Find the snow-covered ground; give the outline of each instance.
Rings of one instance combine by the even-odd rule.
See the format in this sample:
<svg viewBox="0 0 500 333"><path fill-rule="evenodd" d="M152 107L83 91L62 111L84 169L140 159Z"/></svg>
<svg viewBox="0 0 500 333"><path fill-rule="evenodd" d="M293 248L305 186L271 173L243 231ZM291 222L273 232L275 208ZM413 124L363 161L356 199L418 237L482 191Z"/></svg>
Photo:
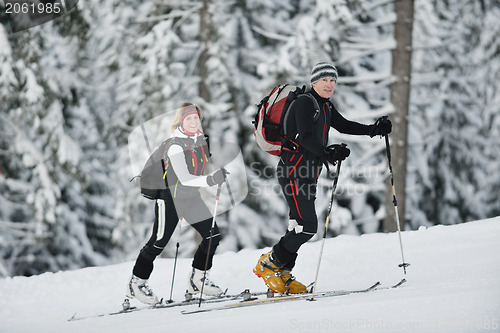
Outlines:
<svg viewBox="0 0 500 333"><path fill-rule="evenodd" d="M122 315L67 322L72 315L83 316L108 312L120 309L133 262L105 267L94 267L71 271L43 274L38 276L5 278L0 280L0 333L108 332L251 332L266 331L289 332L500 332L500 217L492 219L449 226L439 226L402 233L406 261L412 265L407 269L406 284L397 289L375 291L370 293L318 299L314 302L301 300L207 313L184 315L179 312L187 307L143 311ZM397 234L371 234L360 236L340 236L326 241L317 290L362 288L380 280L384 286L397 282L404 276L402 269L397 267L401 260ZM253 275L252 268L263 250L244 250L237 253L224 253L215 257L212 279L221 285L229 288L229 293L237 293L247 288L257 292L265 289L262 281ZM303 246L294 273L300 281L307 283L313 281L321 242L310 242ZM173 259L159 259L149 283L157 294L169 299ZM174 299L182 301L191 260L180 259L174 289Z"/></svg>

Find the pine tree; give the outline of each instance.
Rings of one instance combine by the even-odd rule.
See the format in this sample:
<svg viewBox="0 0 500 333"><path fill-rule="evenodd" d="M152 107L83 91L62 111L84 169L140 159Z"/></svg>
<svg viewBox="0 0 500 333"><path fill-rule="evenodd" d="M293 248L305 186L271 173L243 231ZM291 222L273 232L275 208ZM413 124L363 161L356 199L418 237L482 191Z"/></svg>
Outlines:
<svg viewBox="0 0 500 333"><path fill-rule="evenodd" d="M420 121L420 126L424 126L422 137L428 138L424 143L424 153L429 167L421 171L421 177L424 185L419 204L426 217L416 217L422 220L426 219L435 223L452 224L486 217L489 213L487 197L491 198L491 188L484 172L492 167L491 142L487 129L495 133L495 129L490 127L491 115L488 104L496 94L495 84L482 84L497 61L489 54L484 58L481 42L489 34L488 21L476 18L487 18L490 9L495 10L495 2L453 1L446 3L433 1L421 24L429 27L424 31L440 39L440 47L424 51L419 63L428 70L433 69L439 73L440 77L417 90L439 98L419 107L425 113L424 121Z"/></svg>
<svg viewBox="0 0 500 333"><path fill-rule="evenodd" d="M15 209L2 211L2 219L15 223L8 234L9 242L2 256L7 263L6 274L22 274L26 275L103 263L113 247L109 240L114 225L109 208L101 203L109 190L109 181L95 170L96 160L89 161L87 134L99 141L97 134L91 132L83 133L81 125L96 128L88 114L80 78L75 72L79 68L81 49L86 46L85 21L77 9L56 21L10 36L7 41L2 35L3 48L2 63L6 77L0 80L1 92L7 103L2 104L2 125L11 136L2 138L7 147L7 166L3 171L7 190L2 195ZM21 235L17 230L26 230ZM21 237L24 242L16 242Z"/></svg>
<svg viewBox="0 0 500 333"><path fill-rule="evenodd" d="M477 4L482 20L475 24L479 24L480 34L472 52L472 57L476 71L471 74L477 84L478 90L474 98L481 108L481 126L479 130L483 137L482 149L472 156L482 160L482 170L477 170L475 183L478 183L478 191L482 197L483 205L480 209L484 210L485 216L490 217L498 216L500 212L500 198L499 194L500 182L497 171L500 167L498 158L500 138L500 118L498 112L498 105L500 105L500 91L496 74L500 69L500 39L496 31L497 24L496 19L500 13L500 2L494 1L483 1Z"/></svg>

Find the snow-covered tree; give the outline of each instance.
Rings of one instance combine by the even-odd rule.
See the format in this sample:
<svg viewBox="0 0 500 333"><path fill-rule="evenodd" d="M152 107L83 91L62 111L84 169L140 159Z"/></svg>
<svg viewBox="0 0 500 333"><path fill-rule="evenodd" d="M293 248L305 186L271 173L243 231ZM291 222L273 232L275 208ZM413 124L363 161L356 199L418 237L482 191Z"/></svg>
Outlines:
<svg viewBox="0 0 500 333"><path fill-rule="evenodd" d="M115 247L110 237L115 226L112 207L106 204L108 195L112 193L106 171L100 164L104 155L100 132L87 103L86 88L80 65L87 60L85 50L88 37L86 33L89 26L79 10L75 10L53 22L7 37L2 26L2 79L0 83L2 128L2 141L5 145L1 158L3 166L2 197L11 208L2 211L2 220L12 227L5 237L9 240L1 254L6 263L5 272L19 274L33 274L49 270L65 269L104 263ZM17 230L27 230L24 235Z"/></svg>
<svg viewBox="0 0 500 333"><path fill-rule="evenodd" d="M152 202L141 197L133 182L128 144L134 129L157 116L172 111L182 102L193 101L204 110L203 127L215 142L232 142L240 147L245 166L233 174L232 192L248 185L249 194L244 201L217 219L224 236L219 251L273 245L285 230L288 210L274 173L278 159L260 150L255 144L252 122L257 103L278 83L309 84L310 69L317 61L332 61L341 75L332 101L346 118L368 124L392 111L389 92L394 15L392 1L379 0L255 1L191 0L182 2L90 0L54 21L10 36L4 29L6 17L0 15L0 239L1 275L28 274L132 259L150 235L153 217ZM410 229L432 223L450 223L499 214L498 143L500 139L499 98L497 78L499 43L497 32L498 0L460 1L416 0L410 130L407 214ZM342 167L337 196L330 226L332 234L377 232L384 215L384 181L387 171L383 140L341 135L332 129L329 143L346 142L353 151ZM319 184L317 205L320 219L324 221L332 180L324 171ZM192 228L182 228L181 255L190 255L196 244ZM149 137L152 148L165 137ZM170 244L164 255L173 255L175 244Z"/></svg>
<svg viewBox="0 0 500 333"><path fill-rule="evenodd" d="M423 48L417 51L416 62L417 79L413 100L415 104L412 116L418 132L413 134L414 138L419 137L420 148L418 154L426 160L416 164L420 168L414 189L419 193L417 198L419 208L415 212L414 226L430 221L434 223L452 224L490 216L491 212L489 203L495 192L490 186L492 179L484 174L490 172L492 166L497 166L496 157L492 159L498 125L492 112L498 96L496 85L492 83L490 75L498 66L498 48L485 46L484 41L492 45L490 14L498 10L498 3L493 1L432 1L419 4L418 23L419 29L415 37Z"/></svg>

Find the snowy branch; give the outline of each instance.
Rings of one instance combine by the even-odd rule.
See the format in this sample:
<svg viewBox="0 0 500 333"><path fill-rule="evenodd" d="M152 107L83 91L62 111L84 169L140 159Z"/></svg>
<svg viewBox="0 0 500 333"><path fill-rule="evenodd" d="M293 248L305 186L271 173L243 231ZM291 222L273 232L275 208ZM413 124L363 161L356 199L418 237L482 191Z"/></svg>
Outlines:
<svg viewBox="0 0 500 333"><path fill-rule="evenodd" d="M440 69L438 70L433 72L421 73L412 73L412 84L426 84L430 83L439 82L443 77L445 73L444 69Z"/></svg>
<svg viewBox="0 0 500 333"><path fill-rule="evenodd" d="M460 40L456 37L451 37L449 38L444 40L440 40L432 42L426 42L425 44L421 42L414 42L412 46L413 51L414 50L426 50L431 49L442 48L447 46L452 45Z"/></svg>
<svg viewBox="0 0 500 333"><path fill-rule="evenodd" d="M431 97L430 98L427 94L426 97L420 96L411 96L411 105L418 106L424 106L433 104L437 102L441 102L449 99L449 95L442 93L439 94L435 96Z"/></svg>
<svg viewBox="0 0 500 333"><path fill-rule="evenodd" d="M35 230L35 225L31 224L24 223L20 223L5 221L0 221L0 229L7 229L24 230L26 231Z"/></svg>
<svg viewBox="0 0 500 333"><path fill-rule="evenodd" d="M186 1L187 2L174 1L176 2L165 2L161 4L162 6L167 8L168 7L176 8L183 7L193 7L200 6L200 4Z"/></svg>
<svg viewBox="0 0 500 333"><path fill-rule="evenodd" d="M354 59L368 56L377 53L394 49L396 48L396 41L392 38L388 38L388 39L371 44L367 44L359 46L356 46L352 44L342 43L341 46L346 49L343 53L342 57L338 62L339 64L343 64L353 60ZM360 52L356 51L349 51L349 49L354 50L365 50Z"/></svg>
<svg viewBox="0 0 500 333"><path fill-rule="evenodd" d="M343 76L338 79L339 83L346 84L350 84L366 82L380 81L385 80L391 79L394 77L388 72L376 72L372 73L365 73L361 76Z"/></svg>
<svg viewBox="0 0 500 333"><path fill-rule="evenodd" d="M370 111L369 115L374 119L376 119L382 116L390 114L394 112L394 106L390 103L386 103L385 105L377 109L370 110ZM356 114L358 113L355 111L350 111L350 119L354 121L357 121L366 120L366 113L360 113L358 117ZM351 136L351 139L356 138L365 139L365 137L355 137Z"/></svg>
<svg viewBox="0 0 500 333"><path fill-rule="evenodd" d="M348 27L351 28L368 27L366 26L373 27L377 27L390 24L394 24L396 22L397 18L395 14L396 13L391 13L373 22L359 23L361 22L354 22L349 24Z"/></svg>
<svg viewBox="0 0 500 333"><path fill-rule="evenodd" d="M193 7L188 11L175 11L171 13L163 15L147 17L145 18L134 20L133 23L148 23L165 20L178 17L185 17L190 15L194 15L195 12L200 10L202 6L201 4L193 4L189 6Z"/></svg>
<svg viewBox="0 0 500 333"><path fill-rule="evenodd" d="M274 39L283 41L287 42L288 41L293 37L291 36L285 36L278 34L269 32L262 29L258 27L254 26L252 26L252 30L270 39Z"/></svg>
<svg viewBox="0 0 500 333"><path fill-rule="evenodd" d="M393 3L396 0L378 0L380 1L375 1L369 4L368 4L365 2L361 3L363 4L363 9L366 11L370 11L378 7Z"/></svg>

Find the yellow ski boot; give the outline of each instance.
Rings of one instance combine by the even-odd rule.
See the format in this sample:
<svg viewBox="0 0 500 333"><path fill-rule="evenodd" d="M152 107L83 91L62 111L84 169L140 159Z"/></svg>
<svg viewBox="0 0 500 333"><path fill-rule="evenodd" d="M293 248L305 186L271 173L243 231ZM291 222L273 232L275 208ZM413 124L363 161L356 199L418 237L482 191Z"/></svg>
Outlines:
<svg viewBox="0 0 500 333"><path fill-rule="evenodd" d="M274 264L271 259L271 255L272 251L262 255L259 260L253 271L257 276L263 279L265 283L272 291L277 293L284 294L287 290L281 276L283 271Z"/></svg>
<svg viewBox="0 0 500 333"><path fill-rule="evenodd" d="M306 293L307 289L305 285L297 281L296 280L294 276L292 276L291 272L286 270L282 272L281 277L283 281L285 288L286 291L291 294L295 294Z"/></svg>

